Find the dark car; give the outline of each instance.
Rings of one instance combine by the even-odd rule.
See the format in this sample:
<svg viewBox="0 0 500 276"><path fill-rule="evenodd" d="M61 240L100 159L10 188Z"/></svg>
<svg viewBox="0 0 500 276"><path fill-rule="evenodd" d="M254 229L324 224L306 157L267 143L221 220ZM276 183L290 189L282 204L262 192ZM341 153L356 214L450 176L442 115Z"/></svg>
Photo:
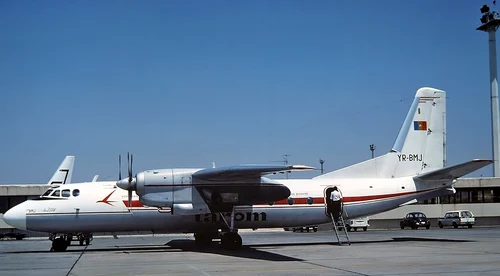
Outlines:
<svg viewBox="0 0 500 276"><path fill-rule="evenodd" d="M417 229L420 227L424 227L427 229L431 228L430 227L430 222L427 218L425 214L421 212L410 212L412 213L408 213L402 221L400 221L400 226L402 230L406 227L410 227L413 229Z"/></svg>

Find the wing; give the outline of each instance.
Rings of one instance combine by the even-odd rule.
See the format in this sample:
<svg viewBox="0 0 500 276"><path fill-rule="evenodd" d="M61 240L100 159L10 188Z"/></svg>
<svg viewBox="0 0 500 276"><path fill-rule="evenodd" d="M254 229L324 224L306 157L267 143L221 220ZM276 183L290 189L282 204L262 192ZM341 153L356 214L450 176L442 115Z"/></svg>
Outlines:
<svg viewBox="0 0 500 276"><path fill-rule="evenodd" d="M204 169L193 173L193 184L212 212L222 212L231 211L233 206L238 205L251 205L275 202L290 197L290 190L284 185L275 180L263 177L265 175L275 173L294 171L312 170L312 167L301 165L291 165L287 166L281 165L241 165L235 166Z"/></svg>
<svg viewBox="0 0 500 276"><path fill-rule="evenodd" d="M435 180L452 180L461 177L477 170L494 162L490 161L492 160L474 159L474 160L453 166L440 169L419 175L413 178L417 180L422 180L426 181Z"/></svg>
<svg viewBox="0 0 500 276"><path fill-rule="evenodd" d="M310 170L315 169L312 167L301 165L240 165L238 166L234 166L214 168L210 168L201 170L193 174L193 178L194 177L198 179L210 181L232 181L240 179L253 178L260 177L269 174L274 173L295 171Z"/></svg>

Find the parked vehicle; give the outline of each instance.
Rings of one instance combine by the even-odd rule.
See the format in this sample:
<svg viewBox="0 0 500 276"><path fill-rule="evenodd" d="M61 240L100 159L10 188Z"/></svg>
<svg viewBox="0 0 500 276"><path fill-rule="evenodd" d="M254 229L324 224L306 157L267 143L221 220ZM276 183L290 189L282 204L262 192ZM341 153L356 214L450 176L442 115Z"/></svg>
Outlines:
<svg viewBox="0 0 500 276"><path fill-rule="evenodd" d="M21 240L26 237L26 234L21 233L9 232L7 233L0 233L0 239L10 238L11 239Z"/></svg>
<svg viewBox="0 0 500 276"><path fill-rule="evenodd" d="M360 229L363 229L363 231L367 231L367 229L370 225L369 224L369 218L367 217L363 217L354 219L346 220L345 222L347 231L353 231L351 230L357 231L358 227Z"/></svg>
<svg viewBox="0 0 500 276"><path fill-rule="evenodd" d="M424 213L420 212L409 212L400 222L400 228L403 229L406 227L411 227L411 229L417 229L420 227L424 227L429 230L431 224Z"/></svg>
<svg viewBox="0 0 500 276"><path fill-rule="evenodd" d="M438 225L441 229L445 226L454 226L452 227L457 228L460 226L467 226L468 228L472 228L472 227L475 223L475 219L473 213L468 210L453 210L455 211L450 211L445 213L444 217L438 219Z"/></svg>
<svg viewBox="0 0 500 276"><path fill-rule="evenodd" d="M284 228L285 231L302 232L317 232L318 228L318 226L303 226L299 227L295 227L291 228L287 227Z"/></svg>

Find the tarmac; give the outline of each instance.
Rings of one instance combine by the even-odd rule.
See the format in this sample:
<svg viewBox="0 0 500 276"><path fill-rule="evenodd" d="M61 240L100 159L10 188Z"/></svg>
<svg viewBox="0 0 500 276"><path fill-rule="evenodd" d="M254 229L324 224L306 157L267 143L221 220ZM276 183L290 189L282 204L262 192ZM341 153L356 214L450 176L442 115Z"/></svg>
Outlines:
<svg viewBox="0 0 500 276"><path fill-rule="evenodd" d="M380 230L349 232L351 244L338 245L334 233L330 231L296 233L279 229L250 231L240 231L243 241L242 250L234 251L221 249L216 243L206 248L197 248L192 234L120 236L116 240L111 236L95 237L89 246L78 246L76 242L65 252L49 252L51 242L46 238L31 238L20 241L14 240L0 241L0 276L23 275L172 275L239 275L417 275L500 275L500 227L475 227L454 229Z"/></svg>

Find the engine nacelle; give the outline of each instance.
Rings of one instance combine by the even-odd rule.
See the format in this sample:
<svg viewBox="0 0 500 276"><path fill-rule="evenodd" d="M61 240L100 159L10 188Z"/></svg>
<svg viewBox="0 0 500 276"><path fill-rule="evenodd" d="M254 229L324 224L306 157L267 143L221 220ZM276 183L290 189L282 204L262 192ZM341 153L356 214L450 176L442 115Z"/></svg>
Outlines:
<svg viewBox="0 0 500 276"><path fill-rule="evenodd" d="M193 215L210 213L211 212L209 208L205 203L201 204L183 203L185 204L173 204L172 210L172 214L175 215Z"/></svg>

